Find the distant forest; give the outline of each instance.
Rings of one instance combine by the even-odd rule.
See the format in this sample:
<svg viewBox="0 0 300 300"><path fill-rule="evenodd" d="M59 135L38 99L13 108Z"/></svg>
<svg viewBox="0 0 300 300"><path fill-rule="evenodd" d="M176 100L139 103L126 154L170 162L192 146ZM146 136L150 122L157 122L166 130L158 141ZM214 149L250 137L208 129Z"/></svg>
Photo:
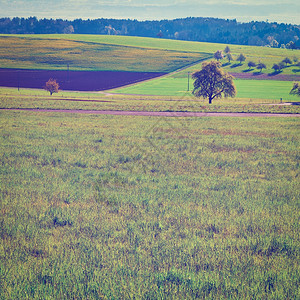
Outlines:
<svg viewBox="0 0 300 300"><path fill-rule="evenodd" d="M122 35L161 38L194 41L235 44L246 45L266 46L278 48L289 48L293 49L300 48L300 25L295 25L253 21L246 23L240 23L235 20L229 20L213 18L189 18L169 20L153 21L122 20L114 19L104 19L86 20L78 19L71 21L59 19L37 19L36 17L22 18L14 17L16 18L0 18L0 33L5 34L73 34L89 34Z"/></svg>

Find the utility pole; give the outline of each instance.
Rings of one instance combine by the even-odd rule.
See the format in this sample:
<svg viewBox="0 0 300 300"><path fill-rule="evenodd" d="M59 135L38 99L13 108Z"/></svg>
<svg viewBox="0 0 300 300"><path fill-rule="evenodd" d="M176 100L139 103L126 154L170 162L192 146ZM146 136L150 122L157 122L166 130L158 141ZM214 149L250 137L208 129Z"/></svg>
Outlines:
<svg viewBox="0 0 300 300"><path fill-rule="evenodd" d="M18 69L17 73L18 87L18 92L20 89L20 72Z"/></svg>
<svg viewBox="0 0 300 300"><path fill-rule="evenodd" d="M188 72L188 87L187 91L189 91L189 80L190 72Z"/></svg>

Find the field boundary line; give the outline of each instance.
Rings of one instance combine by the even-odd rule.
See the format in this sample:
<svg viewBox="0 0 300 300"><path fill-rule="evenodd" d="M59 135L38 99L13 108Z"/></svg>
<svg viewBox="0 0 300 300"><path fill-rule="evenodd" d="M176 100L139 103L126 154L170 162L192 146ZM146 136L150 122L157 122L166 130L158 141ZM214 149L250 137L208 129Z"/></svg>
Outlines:
<svg viewBox="0 0 300 300"><path fill-rule="evenodd" d="M163 111L129 111L107 110L83 110L61 109L47 109L25 108L0 108L0 112L3 111L20 111L43 112L57 112L62 113L85 114L113 115L132 116L167 117L300 117L300 113L262 113L224 112L187 112L175 111L171 112Z"/></svg>

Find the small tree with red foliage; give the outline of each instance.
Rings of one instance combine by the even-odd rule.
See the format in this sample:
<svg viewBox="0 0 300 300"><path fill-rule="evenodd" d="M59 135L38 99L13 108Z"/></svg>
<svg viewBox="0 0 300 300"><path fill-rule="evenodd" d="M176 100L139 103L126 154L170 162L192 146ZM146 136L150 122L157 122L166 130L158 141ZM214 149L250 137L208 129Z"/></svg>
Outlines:
<svg viewBox="0 0 300 300"><path fill-rule="evenodd" d="M52 95L54 93L58 93L59 88L59 84L55 81L57 80L55 79L50 78L46 83L45 88L45 90L49 91L50 95Z"/></svg>

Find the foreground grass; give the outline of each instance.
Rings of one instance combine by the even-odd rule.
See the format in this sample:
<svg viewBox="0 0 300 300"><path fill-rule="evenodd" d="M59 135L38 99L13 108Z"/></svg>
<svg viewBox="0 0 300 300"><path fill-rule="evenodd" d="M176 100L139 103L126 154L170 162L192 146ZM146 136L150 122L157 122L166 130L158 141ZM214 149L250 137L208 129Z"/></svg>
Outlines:
<svg viewBox="0 0 300 300"><path fill-rule="evenodd" d="M179 298L183 299L204 298L215 299L228 298L251 299L298 299L299 293L299 119L238 118L233 121L229 118L159 118L74 115L49 113L15 112L0 112L0 152L1 170L0 215L1 299L29 298L34 299L71 299L78 298L101 299L142 298L152 299Z"/></svg>

